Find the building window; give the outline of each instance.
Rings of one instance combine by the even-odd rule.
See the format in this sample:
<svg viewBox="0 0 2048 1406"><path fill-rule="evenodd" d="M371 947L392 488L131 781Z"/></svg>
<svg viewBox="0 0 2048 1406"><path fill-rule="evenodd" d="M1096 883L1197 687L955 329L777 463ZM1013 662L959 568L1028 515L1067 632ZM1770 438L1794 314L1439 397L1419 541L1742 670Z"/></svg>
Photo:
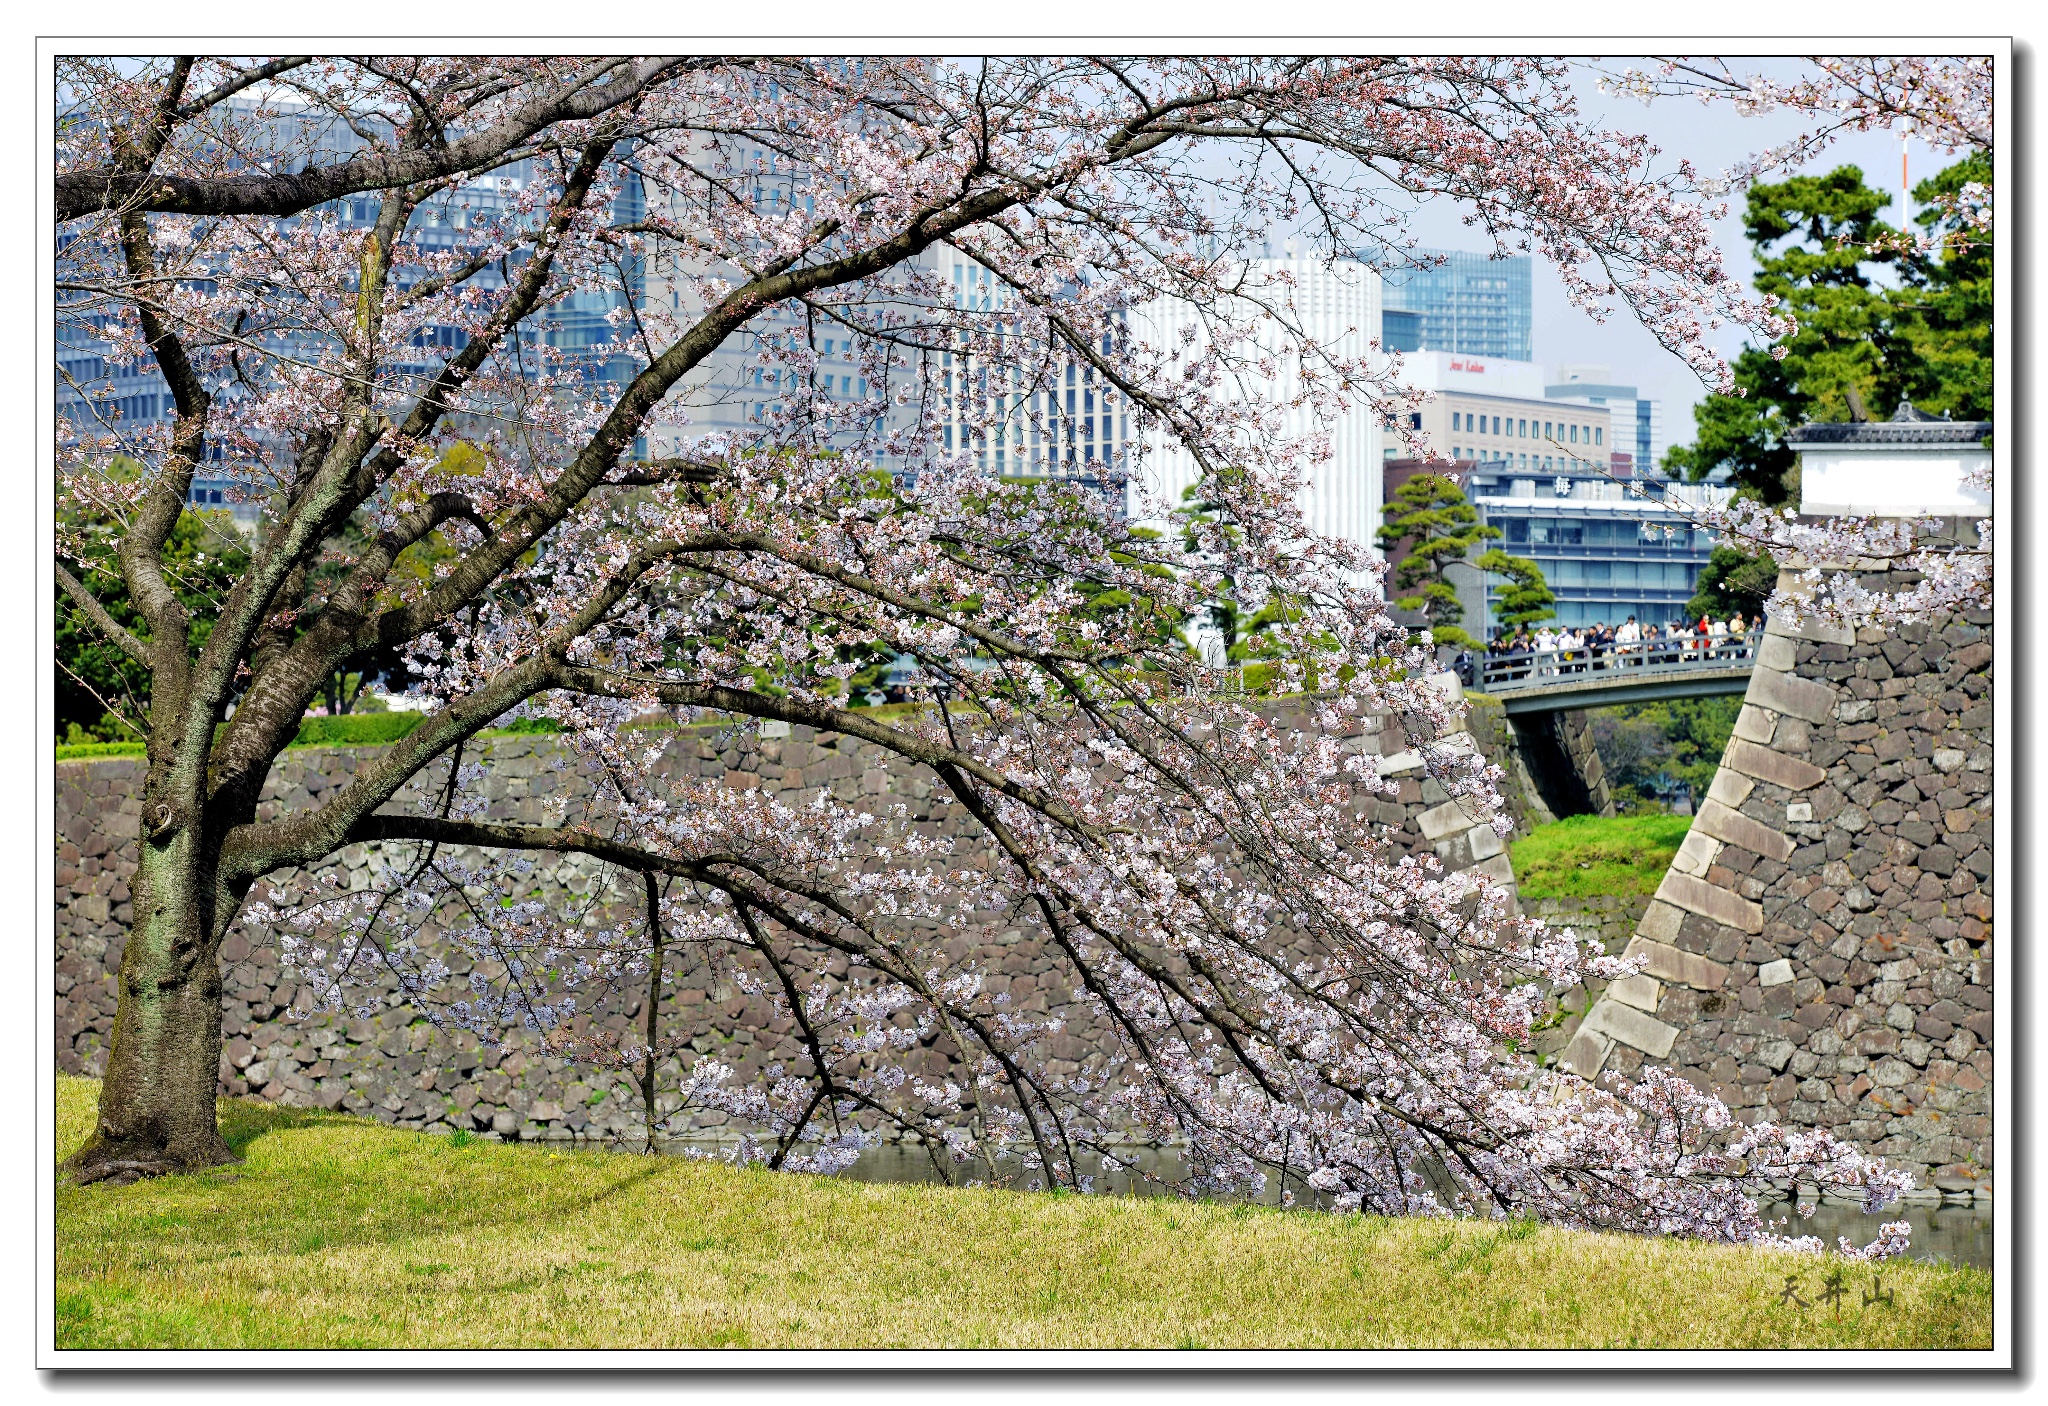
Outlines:
<svg viewBox="0 0 2048 1406"><path fill-rule="evenodd" d="M1536 518L1531 520L1531 540L1535 543L1544 544L1581 545L1583 529L1581 521L1574 519Z"/></svg>
<svg viewBox="0 0 2048 1406"><path fill-rule="evenodd" d="M1604 444L1604 429L1601 427L1594 427L1594 441L1596 445Z"/></svg>

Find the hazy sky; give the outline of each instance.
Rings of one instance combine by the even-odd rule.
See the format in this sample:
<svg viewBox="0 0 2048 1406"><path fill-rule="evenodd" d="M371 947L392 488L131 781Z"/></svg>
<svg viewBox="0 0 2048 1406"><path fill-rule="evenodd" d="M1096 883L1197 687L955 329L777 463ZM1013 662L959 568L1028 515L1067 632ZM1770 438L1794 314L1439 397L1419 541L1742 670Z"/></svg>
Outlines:
<svg viewBox="0 0 2048 1406"><path fill-rule="evenodd" d="M1533 260L1534 359L1551 371L1564 362L1608 364L1617 383L1632 384L1663 401L1663 445L1690 441L1692 425L1691 406L1706 393L1694 374L1622 309L1601 325L1568 303L1555 269L1538 255ZM1784 115L1743 118L1723 103L1705 107L1693 100L1665 99L1650 105L1601 96L1589 79L1582 85L1581 104L1587 116L1607 127L1645 134L1661 149L1658 170L1685 158L1704 174L1716 174L1735 161L1785 139L1803 126L1798 118ZM1899 183L1900 141L1896 134L1875 133L1843 137L1804 170L1827 171L1845 163L1859 165L1868 184L1895 192ZM1484 237L1460 223L1456 209L1444 203L1418 212L1414 227L1425 242L1437 247L1485 249ZM1755 267L1741 226L1742 196L1731 196L1728 216L1716 226L1730 273L1749 284ZM1911 180L1916 184L1956 158L1935 156L1917 139L1911 145ZM1728 331L1720 347L1731 358L1744 343L1740 331ZM1624 60L1609 60L1611 67L1627 66Z"/></svg>

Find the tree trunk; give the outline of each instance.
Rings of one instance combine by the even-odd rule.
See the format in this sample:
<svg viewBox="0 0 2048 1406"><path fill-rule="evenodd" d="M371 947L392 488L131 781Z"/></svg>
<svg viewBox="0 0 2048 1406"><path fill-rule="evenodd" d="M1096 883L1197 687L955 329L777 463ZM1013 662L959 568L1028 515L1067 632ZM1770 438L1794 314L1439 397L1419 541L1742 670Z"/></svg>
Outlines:
<svg viewBox="0 0 2048 1406"><path fill-rule="evenodd" d="M95 1132L67 1164L80 1183L105 1180L119 1184L149 1175L182 1172L239 1161L219 1132L215 1113L221 1049L221 982L218 955L222 924L216 923L214 877L193 827L181 826L162 842L144 836L132 888L133 921L121 965L115 1026L107 1059Z"/></svg>

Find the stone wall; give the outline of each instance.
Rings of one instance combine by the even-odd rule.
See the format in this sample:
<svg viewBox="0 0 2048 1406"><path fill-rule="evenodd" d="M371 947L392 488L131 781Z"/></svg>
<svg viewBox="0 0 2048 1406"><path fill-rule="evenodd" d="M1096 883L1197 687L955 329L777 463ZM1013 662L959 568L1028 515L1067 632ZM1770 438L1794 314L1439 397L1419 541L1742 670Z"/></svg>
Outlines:
<svg viewBox="0 0 2048 1406"><path fill-rule="evenodd" d="M1561 711L1518 714L1509 720L1514 734L1521 786L1530 794L1530 803L1553 820L1583 814L1612 816L1615 812L1611 791L1593 741L1585 711Z"/></svg>
<svg viewBox="0 0 2048 1406"><path fill-rule="evenodd" d="M638 1091L615 1075L594 1074L545 1053L534 1038L515 1037L503 1049L480 1049L473 1035L440 1033L387 984L371 1015L287 1017L313 994L259 931L243 924L225 942L223 1094L256 1094L279 1103L349 1109L409 1127L457 1127L497 1137L619 1139L637 1143L644 1134ZM65 1073L99 1073L115 1007L115 980L130 915L128 885L136 860L141 762L118 759L57 765L57 1065ZM976 835L929 773L850 738L799 727L780 739L735 729L693 728L667 734L662 768L768 790L793 807L824 790L843 800L900 800L927 834ZM714 1053L748 1079L773 1062L801 1059L787 1026L771 1021L767 1002L695 969L679 971L661 1012L665 1029L690 1031L690 1058ZM594 788L573 753L544 737L496 737L475 743L468 756L486 766L490 819L536 823L546 798L566 798L573 822ZM1511 883L1507 853L1489 828L1474 826L1411 755L1397 769L1399 798L1367 803L1371 819L1401 827L1410 845L1434 850L1452 870L1473 867ZM1025 930L993 918L982 942L1007 949L988 985L1023 1013L1060 1013L1074 1023L1047 1046L1055 1073L1074 1074L1098 1060L1087 1025L1066 1004L1071 982ZM308 807L355 772L376 749L308 749L289 751L275 767L261 809L264 817ZM544 897L595 898L592 922L639 905L638 884L614 891L609 869L579 856L539 856L533 882ZM613 1030L641 1026L640 993L621 991L592 1011L589 1019ZM1506 731L1493 708L1473 712L1474 744L1499 762ZM1352 744L1375 755L1405 751L1399 735L1368 719ZM322 867L367 885L370 848L356 845ZM697 1113L689 1124L696 1135L728 1135L722 1113ZM940 1052L929 1047L916 1056L928 1078L946 1072ZM672 1087L680 1071L672 1061L661 1080Z"/></svg>
<svg viewBox="0 0 2048 1406"><path fill-rule="evenodd" d="M1583 1074L1664 1062L1717 1094L1743 1117L1829 1129L1916 1173L1921 1198L1989 1195L1993 1163L1992 703L1989 616L1974 615L1940 624L1850 633L1770 622L1731 742L1685 841L1625 950L1649 957L1647 972L1606 988L1570 1031L1562 1061Z"/></svg>
<svg viewBox="0 0 2048 1406"><path fill-rule="evenodd" d="M1522 899L1524 913L1554 928L1571 928L1582 936L1600 941L1605 949L1613 953L1621 952L1632 936L1652 900L1647 896L1603 896L1571 898Z"/></svg>

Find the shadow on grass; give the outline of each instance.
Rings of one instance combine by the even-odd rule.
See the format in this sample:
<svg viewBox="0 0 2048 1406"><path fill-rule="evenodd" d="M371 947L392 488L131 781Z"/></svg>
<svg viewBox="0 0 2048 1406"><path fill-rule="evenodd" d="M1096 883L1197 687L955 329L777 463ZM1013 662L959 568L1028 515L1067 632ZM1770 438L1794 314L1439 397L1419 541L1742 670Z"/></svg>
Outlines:
<svg viewBox="0 0 2048 1406"><path fill-rule="evenodd" d="M217 1103L218 1127L239 1162L179 1176L146 1179L129 1187L70 1188L65 1202L76 1211L70 1233L117 1260L152 1259L166 1234L207 1261L268 1253L297 1256L434 1234L488 1232L505 1225L578 1220L678 1168L672 1158L634 1159L626 1166L613 1162L594 1180L526 1180L513 1170L521 1156L541 1153L476 1139L409 1134L348 1113L319 1108L276 1106L254 1099L224 1098ZM266 1171L252 1181L246 1163L259 1140L269 1135L321 1131L386 1133L391 1141L371 1150L345 1144L334 1152L306 1147L263 1153ZM464 1180L411 1185L408 1170L465 1161L477 1153L487 1157L472 1194L464 1194Z"/></svg>
<svg viewBox="0 0 2048 1406"><path fill-rule="evenodd" d="M254 1099L226 1098L217 1102L217 1122L222 1136L237 1157L245 1157L249 1145L266 1134L291 1131L313 1127L345 1125L357 1121L345 1115L316 1108L298 1108L267 1104Z"/></svg>

